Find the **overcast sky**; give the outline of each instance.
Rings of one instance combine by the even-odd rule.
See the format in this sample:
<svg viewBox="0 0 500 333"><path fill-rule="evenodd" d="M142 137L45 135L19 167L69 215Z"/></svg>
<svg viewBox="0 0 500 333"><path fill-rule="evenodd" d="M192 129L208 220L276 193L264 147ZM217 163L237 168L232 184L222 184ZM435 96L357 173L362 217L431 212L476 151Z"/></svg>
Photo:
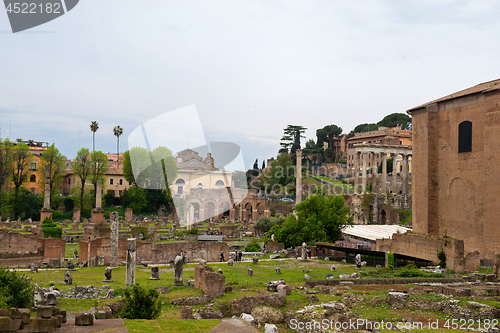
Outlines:
<svg viewBox="0 0 500 333"><path fill-rule="evenodd" d="M500 8L497 1L461 1L441 0L419 1L291 1L178 1L82 0L72 11L53 21L20 33L12 34L4 6L0 8L0 118L1 136L54 143L69 158L73 158L80 147L92 148L91 120L98 121L100 129L96 132L96 149L116 153L116 139L111 130L118 124L124 129L119 150L126 151L128 135L141 124L167 112L191 105L196 106L207 141L229 141L239 144L248 167L256 160L276 156L283 130L289 124L305 126L307 138L315 138L316 129L334 123L348 132L361 122L377 122L390 113L399 112L479 83L499 78L498 66L500 23Z"/></svg>

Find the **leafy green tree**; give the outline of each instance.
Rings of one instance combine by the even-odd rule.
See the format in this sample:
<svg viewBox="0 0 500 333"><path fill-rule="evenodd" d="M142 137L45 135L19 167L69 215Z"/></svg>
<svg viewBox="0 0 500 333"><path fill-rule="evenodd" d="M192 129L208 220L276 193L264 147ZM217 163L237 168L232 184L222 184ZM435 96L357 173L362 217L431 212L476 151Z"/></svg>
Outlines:
<svg viewBox="0 0 500 333"><path fill-rule="evenodd" d="M306 142L305 147L303 150L303 154L309 158L315 164L318 162L321 157L321 156L323 149L317 145L316 145L315 141L311 139Z"/></svg>
<svg viewBox="0 0 500 333"><path fill-rule="evenodd" d="M250 240L249 244L245 247L244 251L247 252L259 252L261 251L261 247L257 240L254 238Z"/></svg>
<svg viewBox="0 0 500 333"><path fill-rule="evenodd" d="M13 204L15 216L19 216L20 211L18 205L18 201L19 189L26 180L27 171L28 171L29 164L32 158L32 155L29 148L26 144L21 142L16 145L14 149L13 160L14 160L13 167L12 179L14 184L14 204Z"/></svg>
<svg viewBox="0 0 500 333"><path fill-rule="evenodd" d="M381 120L377 125L379 126L388 127L393 127L400 126L402 130L407 130L411 129L412 122L411 117L406 114L402 113L393 113L389 115L388 115Z"/></svg>
<svg viewBox="0 0 500 333"><path fill-rule="evenodd" d="M115 201L115 196L114 191L109 190L103 197L103 199L105 207L111 207Z"/></svg>
<svg viewBox="0 0 500 333"><path fill-rule="evenodd" d="M171 150L163 146L159 146L150 153L146 148L138 147L130 148L128 158L126 153L124 160L124 174L126 170L130 179L130 170L138 187L153 189L169 189L173 182L177 176L177 165L175 161ZM129 166L125 164L130 163ZM127 159L131 162L126 161Z"/></svg>
<svg viewBox="0 0 500 333"><path fill-rule="evenodd" d="M302 202L296 206L296 215L289 216L281 225L276 224L269 230L268 235L275 234L275 239L277 242L284 243L286 247L297 246L305 242L309 244L320 241L330 242L333 243L341 237L341 232L344 227L352 224L353 217L348 217L349 207L345 206L345 202L342 196L332 196L327 197L320 195L310 195Z"/></svg>
<svg viewBox="0 0 500 333"><path fill-rule="evenodd" d="M280 153L287 153L289 152L294 155L296 150L301 148L300 139L305 138L304 133L308 129L302 126L292 125L288 125L284 130L284 134L281 140L280 145L283 147L280 149Z"/></svg>
<svg viewBox="0 0 500 333"><path fill-rule="evenodd" d="M65 211L73 211L74 207L74 200L72 198L68 197L67 196L64 200Z"/></svg>
<svg viewBox="0 0 500 333"><path fill-rule="evenodd" d="M333 125L328 125L316 131L317 141L317 145L318 147L322 147L324 142L328 142L328 147L331 148L334 146L334 140L339 137L342 133L342 128L341 128L336 125L332 124Z"/></svg>
<svg viewBox="0 0 500 333"><path fill-rule="evenodd" d="M39 182L40 188L44 189L45 181L45 166L49 165L51 170L49 183L50 187L50 195L51 203L53 204L56 202L52 199L58 193L58 188L63 178L64 173L66 169L66 157L60 153L58 149L53 145L51 145L44 151L40 158L39 175Z"/></svg>
<svg viewBox="0 0 500 333"><path fill-rule="evenodd" d="M95 151L91 153L90 161L91 171L90 180L94 187L94 200L92 206L95 206L95 201L97 190L97 181L101 181L103 185L105 185L105 179L104 177L109 168L109 160L107 156L103 152L99 151ZM105 186L102 187L103 190Z"/></svg>
<svg viewBox="0 0 500 333"><path fill-rule="evenodd" d="M153 319L159 316L161 312L161 302L158 300L159 294L157 290L153 288L147 290L138 284L136 284L131 288L124 289L123 307L121 311L121 317L129 319Z"/></svg>
<svg viewBox="0 0 500 333"><path fill-rule="evenodd" d="M328 162L330 162L334 161L335 157L335 153L333 149L329 147L325 150L324 154Z"/></svg>
<svg viewBox="0 0 500 333"><path fill-rule="evenodd" d="M281 216L275 218L271 217L263 217L259 218L255 226L255 230L262 231L260 232L265 233L267 232L276 224L282 224L286 219L285 217Z"/></svg>
<svg viewBox="0 0 500 333"><path fill-rule="evenodd" d="M56 238L61 239L62 237L63 228L59 226L54 223L51 217L48 217L43 220L41 229L44 235L44 238Z"/></svg>
<svg viewBox="0 0 500 333"><path fill-rule="evenodd" d="M123 175L125 179L129 182L136 185L134 176L131 162L130 157L130 151L128 150L124 152L123 163Z"/></svg>
<svg viewBox="0 0 500 333"><path fill-rule="evenodd" d="M84 204L84 200L85 184L87 180L92 174L92 170L90 154L89 150L85 148L81 148L77 153L75 159L72 164L72 170L74 174L78 177L79 183L79 199L80 209L82 212Z"/></svg>
<svg viewBox="0 0 500 333"><path fill-rule="evenodd" d="M365 132L378 130L379 125L378 124L370 123L363 123L365 124L360 124L356 126L352 132L352 134Z"/></svg>
<svg viewBox="0 0 500 333"><path fill-rule="evenodd" d="M95 151L95 134L96 132L99 128L98 122L96 121L92 121L90 125L90 128L93 133L93 151Z"/></svg>
<svg viewBox="0 0 500 333"><path fill-rule="evenodd" d="M33 292L33 288L28 277L20 272L15 271L11 271L6 267L0 266L0 308L9 309L13 307L18 308L29 308L32 301Z"/></svg>
<svg viewBox="0 0 500 333"><path fill-rule="evenodd" d="M0 138L0 192L4 186L8 181L12 174L13 164L13 144L7 139L2 141Z"/></svg>
<svg viewBox="0 0 500 333"><path fill-rule="evenodd" d="M139 212L146 208L148 204L146 196L146 190L137 186L133 186L124 190L121 195L120 198L121 205L127 208L132 208L135 212Z"/></svg>

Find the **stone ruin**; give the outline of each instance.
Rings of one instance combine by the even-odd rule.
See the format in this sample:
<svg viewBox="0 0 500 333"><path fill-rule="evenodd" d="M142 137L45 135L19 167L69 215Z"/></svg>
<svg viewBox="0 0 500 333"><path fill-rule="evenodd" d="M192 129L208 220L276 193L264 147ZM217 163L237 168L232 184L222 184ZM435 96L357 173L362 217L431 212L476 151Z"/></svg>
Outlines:
<svg viewBox="0 0 500 333"><path fill-rule="evenodd" d="M156 266L154 264L151 268L151 272L152 276L148 279L153 280L160 280L159 275L159 268Z"/></svg>
<svg viewBox="0 0 500 333"><path fill-rule="evenodd" d="M67 285L72 285L73 280L72 276L68 270L67 269L64 275L64 284Z"/></svg>
<svg viewBox="0 0 500 333"><path fill-rule="evenodd" d="M48 289L42 288L35 284L34 288L34 292L33 303L35 307L39 305L56 305L56 298L61 297L61 293L57 288L53 286Z"/></svg>
<svg viewBox="0 0 500 333"><path fill-rule="evenodd" d="M280 279L276 281L272 281L268 282L266 286L267 286L267 290L271 292L277 292L277 289L279 285L286 285L286 284L283 278L280 278Z"/></svg>
<svg viewBox="0 0 500 333"><path fill-rule="evenodd" d="M0 332L12 332L25 328L23 327L30 324L30 309L26 309L20 308L21 309L13 308L9 310L5 309L0 309Z"/></svg>
<svg viewBox="0 0 500 333"><path fill-rule="evenodd" d="M199 265L195 267L195 276L194 287L201 290L205 292L206 295L211 296L219 297L224 295L225 287L225 276L214 272L212 267L205 265Z"/></svg>
<svg viewBox="0 0 500 333"><path fill-rule="evenodd" d="M38 273L38 266L36 264L32 263L30 266L30 269L31 273Z"/></svg>
<svg viewBox="0 0 500 333"><path fill-rule="evenodd" d="M103 280L104 283L115 282L112 279L112 269L111 267L107 267L105 270L104 274L105 276L105 280Z"/></svg>

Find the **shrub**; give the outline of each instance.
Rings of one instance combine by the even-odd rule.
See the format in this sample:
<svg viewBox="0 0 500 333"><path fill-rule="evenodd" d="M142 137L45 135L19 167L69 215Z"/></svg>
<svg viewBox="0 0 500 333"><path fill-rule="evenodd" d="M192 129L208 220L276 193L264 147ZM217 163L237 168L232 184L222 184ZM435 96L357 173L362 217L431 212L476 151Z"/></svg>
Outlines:
<svg viewBox="0 0 500 333"><path fill-rule="evenodd" d="M63 216L64 214L62 212L58 210L54 210L52 213L52 220L60 220Z"/></svg>
<svg viewBox="0 0 500 333"><path fill-rule="evenodd" d="M443 249L441 251L437 253L437 257L439 261L439 266L441 266L443 268L447 267L446 266L446 256Z"/></svg>
<svg viewBox="0 0 500 333"><path fill-rule="evenodd" d="M4 267L0 267L0 308L10 309L11 307L22 308L30 307L33 293L33 288L28 277L23 274L16 271L10 271Z"/></svg>
<svg viewBox="0 0 500 333"><path fill-rule="evenodd" d="M63 202L66 211L73 211L74 207L74 202L72 198L68 197L66 197Z"/></svg>
<svg viewBox="0 0 500 333"><path fill-rule="evenodd" d="M256 239L252 239L249 243L245 248L244 251L247 252L260 252L261 250L261 248L259 244Z"/></svg>
<svg viewBox="0 0 500 333"><path fill-rule="evenodd" d="M394 274L395 276L407 278L414 277L418 277L425 276L425 274L417 268L415 264L411 263L413 264L409 264L402 268L398 273Z"/></svg>
<svg viewBox="0 0 500 333"><path fill-rule="evenodd" d="M41 228L45 239L46 238L57 238L61 239L62 238L63 228L59 226L56 225L50 217L46 217L42 223L42 228Z"/></svg>
<svg viewBox="0 0 500 333"><path fill-rule="evenodd" d="M123 291L124 298L123 303L123 307L121 311L121 317L129 319L153 319L159 316L161 309L161 302L158 301L159 294L157 290L153 289L149 289L147 290L136 283L132 288L128 288Z"/></svg>
<svg viewBox="0 0 500 333"><path fill-rule="evenodd" d="M199 228L195 228L195 227L191 229L186 232L186 234L193 234L198 235L199 230L197 229Z"/></svg>
<svg viewBox="0 0 500 333"><path fill-rule="evenodd" d="M394 268L394 254L392 252L388 252L387 255L388 264L388 268Z"/></svg>
<svg viewBox="0 0 500 333"><path fill-rule="evenodd" d="M115 196L114 191L109 190L105 196L104 194L104 206L106 207L110 207L114 204L115 198Z"/></svg>

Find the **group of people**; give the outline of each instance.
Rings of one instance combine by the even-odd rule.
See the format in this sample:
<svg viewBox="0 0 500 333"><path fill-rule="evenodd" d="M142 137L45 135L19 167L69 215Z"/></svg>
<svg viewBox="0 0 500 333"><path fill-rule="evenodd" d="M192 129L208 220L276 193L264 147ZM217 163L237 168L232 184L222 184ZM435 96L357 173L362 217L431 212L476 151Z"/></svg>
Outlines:
<svg viewBox="0 0 500 333"><path fill-rule="evenodd" d="M205 235L222 235L222 233L218 230L214 230L216 231L208 231L203 234Z"/></svg>
<svg viewBox="0 0 500 333"><path fill-rule="evenodd" d="M242 260L242 251L240 250L235 252L234 262L241 262ZM220 262L224 262L225 260L224 252L222 251L221 250L220 257Z"/></svg>
<svg viewBox="0 0 500 333"><path fill-rule="evenodd" d="M74 240L73 237L64 237L63 239L64 241L69 243L73 243Z"/></svg>

